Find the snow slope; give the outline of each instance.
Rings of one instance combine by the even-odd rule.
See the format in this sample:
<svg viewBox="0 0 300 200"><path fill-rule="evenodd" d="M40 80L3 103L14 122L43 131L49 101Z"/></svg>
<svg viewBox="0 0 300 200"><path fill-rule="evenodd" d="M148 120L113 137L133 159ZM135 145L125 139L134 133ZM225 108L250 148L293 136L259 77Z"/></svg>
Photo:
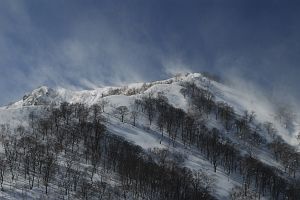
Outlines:
<svg viewBox="0 0 300 200"><path fill-rule="evenodd" d="M295 135L300 131L299 125L292 133L285 129L274 120L275 113L272 105L265 101L261 101L247 92L238 90L220 83L207 79L199 73L193 73L179 76L166 80L149 83L137 83L131 84L126 87L105 87L92 90L77 91L73 91L62 88L52 89L44 86L36 89L24 96L22 100L7 106L0 108L0 124L10 124L13 128L21 124L26 126L27 122L28 114L45 106L54 105L58 105L63 102L76 103L82 103L89 106L107 99L108 103L105 116L108 120L107 125L109 132L123 137L127 140L132 142L142 147L146 150L152 148L167 148L175 152L180 152L185 155L185 161L184 165L194 170L201 169L215 179L216 188L214 192L219 199L227 199L232 188L237 185L241 185L241 179L230 177L225 173L219 170L215 174L211 163L204 159L195 148L187 148L178 142L175 146L171 145L167 137L160 142L161 138L158 129L154 125L150 127L144 115L139 117L137 127L132 126L129 116L125 121L127 123L121 123L114 113L117 106L126 106L131 107L135 100L151 94L155 96L162 94L168 98L170 104L178 108L188 111L189 107L189 101L179 92L182 88L181 84L184 82L193 82L198 86L210 90L215 96L217 101L225 102L233 107L238 114L242 115L245 110L251 111L255 111L257 117L256 120L261 123L269 121L274 123L282 136L289 144L296 145ZM272 165L281 166L275 161L263 152L259 152L260 159ZM127 95L131 89L136 89L142 92L131 95ZM119 94L110 95L110 91L120 89ZM216 122L212 120L211 122L214 126Z"/></svg>
<svg viewBox="0 0 300 200"><path fill-rule="evenodd" d="M252 93L251 91L239 90L217 82L208 79L204 77L199 73L192 73L161 81L158 81L150 83L138 83L130 84L125 87L105 87L92 90L74 91L61 88L54 89L43 86L24 96L22 100L5 107L0 108L0 118L1 122L13 122L18 119L15 109L20 109L24 112L24 107L35 105L45 105L54 104L58 105L62 102L77 103L82 103L87 105L91 105L100 102L104 96L112 105L123 105L127 106L134 101L134 99L139 98L144 95L151 93L155 96L159 93L163 93L168 99L171 104L176 107L181 108L187 111L189 105L187 101L180 92L182 82L193 82L198 86L210 90L215 96L217 101L225 102L234 108L234 109L238 114L242 115L244 111L255 111L257 122L262 123L268 121L273 123L281 136L287 142L292 145L297 145L296 135L300 132L299 119L294 122L294 130L288 130L286 129L274 119L275 115L274 106L266 100L266 98ZM132 88L141 89L144 84L148 85L147 89L140 94L128 96L124 95ZM120 95L108 95L109 91L113 89L118 89L122 90ZM9 113L14 113L11 117Z"/></svg>

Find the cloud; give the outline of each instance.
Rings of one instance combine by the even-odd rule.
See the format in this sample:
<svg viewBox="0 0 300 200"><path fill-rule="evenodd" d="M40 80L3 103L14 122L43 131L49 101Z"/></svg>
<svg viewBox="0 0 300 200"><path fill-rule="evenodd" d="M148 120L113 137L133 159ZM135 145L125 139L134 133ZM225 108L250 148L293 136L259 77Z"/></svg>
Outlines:
<svg viewBox="0 0 300 200"><path fill-rule="evenodd" d="M279 86L279 85L274 86L262 87L261 83L248 78L243 74L247 72L242 67L240 68L232 67L232 68L223 71L223 76L226 81L226 85L228 85L234 89L234 93L237 93L239 97L237 100L239 104L240 104L249 111L255 111L256 117L260 123L268 122L272 122L275 126L278 131L278 133L284 140L293 145L298 145L298 142L296 138L300 131L300 118L299 114L300 112L300 108L298 103L299 101L295 99L295 95L284 85ZM290 110L289 114L293 115L292 121L292 126L286 128L284 124L279 121L276 117L280 108L287 108Z"/></svg>
<svg viewBox="0 0 300 200"><path fill-rule="evenodd" d="M153 46L145 44L141 38L135 38L136 34L129 30L131 25L126 19L127 17L125 13L118 17L122 20L116 23L116 19L102 12L94 12L92 8L82 8L83 15L77 18L75 23L72 22L71 16L65 16L61 10L58 10L58 16L67 21L62 24L56 21L54 22L47 18L42 26L34 13L32 5L26 5L19 1L6 1L1 3L2 11L0 24L2 28L0 31L0 50L1 56L0 65L2 73L1 82L4 87L2 87L1 103L5 103L9 99L8 94L14 98L23 90L30 90L40 85L47 84L54 86L89 88L93 88L105 84L115 84L117 85L137 81L142 81L147 77L152 80L158 68L150 68L157 63L157 59L154 55L159 51ZM69 27L65 30L57 30L49 28L47 24L55 23L59 27L65 25ZM9 86L15 88L16 92L8 91ZM10 74L11 82L3 74ZM80 6L74 10L80 10ZM138 36L143 37L143 34Z"/></svg>
<svg viewBox="0 0 300 200"><path fill-rule="evenodd" d="M184 74L186 73L190 73L194 71L186 64L184 63L183 62L180 58L170 58L172 59L167 59L162 61L162 63L165 73L170 76L173 76L180 73Z"/></svg>
<svg viewBox="0 0 300 200"><path fill-rule="evenodd" d="M80 0L75 0L71 3L64 1L30 1L5 0L0 2L0 94L0 103L4 104L12 100L18 99L23 93L40 85L59 86L70 88L92 88L103 85L117 85L140 81L148 81L162 79L179 72L192 72L207 71L220 74L230 73L230 69L240 70L239 76L260 83L264 88L264 83L271 85L287 85L293 93L298 94L298 82L297 76L300 72L297 67L299 51L295 41L299 41L299 27L296 20L298 15L295 11L295 5L289 7L284 5L257 3L239 3L232 1L225 4L212 2L208 3L173 1L128 1L124 3L103 0L87 2ZM289 8L289 13L283 10Z"/></svg>

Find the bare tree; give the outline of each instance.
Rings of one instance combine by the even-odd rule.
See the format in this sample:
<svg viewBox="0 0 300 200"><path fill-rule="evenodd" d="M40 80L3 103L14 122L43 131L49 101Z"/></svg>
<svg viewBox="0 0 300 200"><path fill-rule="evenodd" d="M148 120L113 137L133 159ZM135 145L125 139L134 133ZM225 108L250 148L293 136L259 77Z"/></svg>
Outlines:
<svg viewBox="0 0 300 200"><path fill-rule="evenodd" d="M296 137L297 141L298 140L300 146L300 131Z"/></svg>
<svg viewBox="0 0 300 200"><path fill-rule="evenodd" d="M0 182L2 192L3 190L3 186L4 178L6 170L6 162L5 158L1 155L0 156Z"/></svg>
<svg viewBox="0 0 300 200"><path fill-rule="evenodd" d="M11 136L8 140L5 141L4 146L6 161L6 162L11 174L11 180L13 181L15 178L16 173L18 165L17 166L18 158L19 154L18 153L17 139L15 136Z"/></svg>
<svg viewBox="0 0 300 200"><path fill-rule="evenodd" d="M256 198L256 197L255 193L249 191L246 193L245 193L243 188L241 187L235 186L237 187L233 188L231 194L230 192L230 196L231 200L255 200Z"/></svg>
<svg viewBox="0 0 300 200"><path fill-rule="evenodd" d="M131 117L133 121L133 125L136 126L136 120L139 114L138 111L134 110L130 112Z"/></svg>
<svg viewBox="0 0 300 200"><path fill-rule="evenodd" d="M116 108L116 112L119 114L121 118L121 122L124 122L124 118L127 114L128 116L129 111L127 107L125 106L120 106Z"/></svg>
<svg viewBox="0 0 300 200"><path fill-rule="evenodd" d="M102 109L102 112L105 112L105 108L108 104L109 103L108 100L107 100L103 98L102 98L99 103Z"/></svg>
<svg viewBox="0 0 300 200"><path fill-rule="evenodd" d="M269 135L273 138L274 138L277 132L276 128L275 128L273 123L269 122L265 122L263 125L268 134Z"/></svg>
<svg viewBox="0 0 300 200"><path fill-rule="evenodd" d="M155 115L155 101L156 101L154 97L153 98L153 93L149 93L148 96L142 98L144 108L147 114L149 120L150 126L152 122Z"/></svg>
<svg viewBox="0 0 300 200"><path fill-rule="evenodd" d="M56 161L56 160L55 156L51 153L47 155L46 155L44 159L43 158L43 162L42 173L43 183L45 187L45 191L47 195L48 193L48 188L50 180L52 179L55 173Z"/></svg>
<svg viewBox="0 0 300 200"><path fill-rule="evenodd" d="M100 122L102 120L101 113L101 105L97 104L93 104L95 105L92 105L90 109L92 113L93 121L96 122Z"/></svg>
<svg viewBox="0 0 300 200"><path fill-rule="evenodd" d="M201 170L197 170L199 171L194 171L193 174L194 178L192 184L195 189L196 190L200 190L198 189L203 188L207 190L208 191L212 191L215 181L214 179L205 173Z"/></svg>

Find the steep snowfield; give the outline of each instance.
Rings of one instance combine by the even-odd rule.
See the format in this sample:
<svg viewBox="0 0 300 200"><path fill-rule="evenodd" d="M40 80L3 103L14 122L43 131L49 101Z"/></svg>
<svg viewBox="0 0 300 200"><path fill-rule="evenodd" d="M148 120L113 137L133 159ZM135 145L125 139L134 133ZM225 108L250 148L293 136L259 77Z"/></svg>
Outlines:
<svg viewBox="0 0 300 200"><path fill-rule="evenodd" d="M194 73L173 78L167 80L150 83L140 94L129 95L131 96L124 95L131 89L140 89L146 84L140 83L131 84L126 87L104 87L93 90L77 91L73 91L61 88L53 89L44 86L39 88L24 96L22 100L8 106L0 108L0 123L3 124L7 123L15 127L21 124L26 126L26 120L30 112L44 105L57 104L65 101L71 103L82 103L90 106L103 100L107 100L110 104L106 106L105 115L108 120L107 124L109 132L121 136L130 141L142 147L146 150L152 148L169 148L171 151L180 152L185 155L185 161L184 165L194 170L201 169L215 179L216 188L214 192L219 199L227 199L232 188L237 185L241 185L241 179L231 177L219 170L215 174L211 163L204 159L195 148L187 148L178 142L174 146L170 144L169 138L165 138L161 140L161 136L158 130L154 125L150 126L145 116L139 116L137 121L138 125L135 127L131 125L131 120L129 116L125 119L125 123L121 123L115 114L115 108L122 105L131 107L135 100L144 96L162 94L168 98L170 104L178 108L188 111L189 107L189 103L180 92L182 82L194 82L197 86L209 89L215 96L217 101L225 102L232 106L238 114L242 115L245 110L256 112L256 120L261 123L268 121L275 123L274 116L273 107L265 101L261 101L245 91L239 91L217 82L209 80L198 73ZM291 133L280 125L275 125L279 132L286 141L293 145L296 144L295 134L299 132L300 126ZM258 157L269 165L281 166L263 151L258 153ZM121 94L109 95L109 92L113 89L121 89ZM213 119L210 123L214 126L218 126Z"/></svg>
<svg viewBox="0 0 300 200"><path fill-rule="evenodd" d="M271 122L273 123L278 131L279 135L287 142L292 145L297 145L298 143L296 139L296 135L300 132L300 128L297 121L299 121L298 117L294 123L293 121L294 128L293 130L289 130L283 127L284 126L274 119L276 115L274 106L269 102L265 96L255 94L251 91L243 90L244 91L234 89L222 84L214 82L212 88L212 90L216 97L218 101L223 101L227 103L233 107L237 113L242 115L245 110L247 110L251 112L254 111L256 116L256 120L258 123Z"/></svg>
<svg viewBox="0 0 300 200"><path fill-rule="evenodd" d="M205 160L199 153L196 149L190 148L186 148L183 144L176 142L174 147L167 138L164 138L160 144L161 137L159 132L152 130L147 129L144 127L135 127L130 124L126 123L121 123L120 120L114 117L106 115L109 119L108 127L108 131L112 133L120 136L131 142L144 148L145 150L155 148L166 148L173 152L179 152L183 154L186 159L184 165L189 168L193 170L198 170L200 169L206 173L215 180L215 186L214 190L215 196L219 199L227 199L230 192L233 187L237 185L241 185L239 180L235 180L229 177L224 172L220 171L214 172L211 163Z"/></svg>

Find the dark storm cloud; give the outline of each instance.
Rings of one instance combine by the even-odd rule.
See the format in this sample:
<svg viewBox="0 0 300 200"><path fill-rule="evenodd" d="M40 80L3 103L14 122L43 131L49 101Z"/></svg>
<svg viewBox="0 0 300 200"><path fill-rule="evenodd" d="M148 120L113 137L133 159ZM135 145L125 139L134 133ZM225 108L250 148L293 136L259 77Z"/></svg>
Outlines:
<svg viewBox="0 0 300 200"><path fill-rule="evenodd" d="M191 1L159 0L147 1L140 0L122 1L112 0L108 1L84 0L60 1L29 0L27 1L5 0L0 3L0 79L1 105L20 97L23 93L40 85L59 86L74 88L90 88L105 84L119 84L135 81L149 81L168 77L172 73L183 71L210 71L231 78L236 74L259 85L278 86L299 95L298 87L300 70L298 66L300 49L299 3L295 1L262 1L248 0L224 1L220 0L214 1Z"/></svg>

